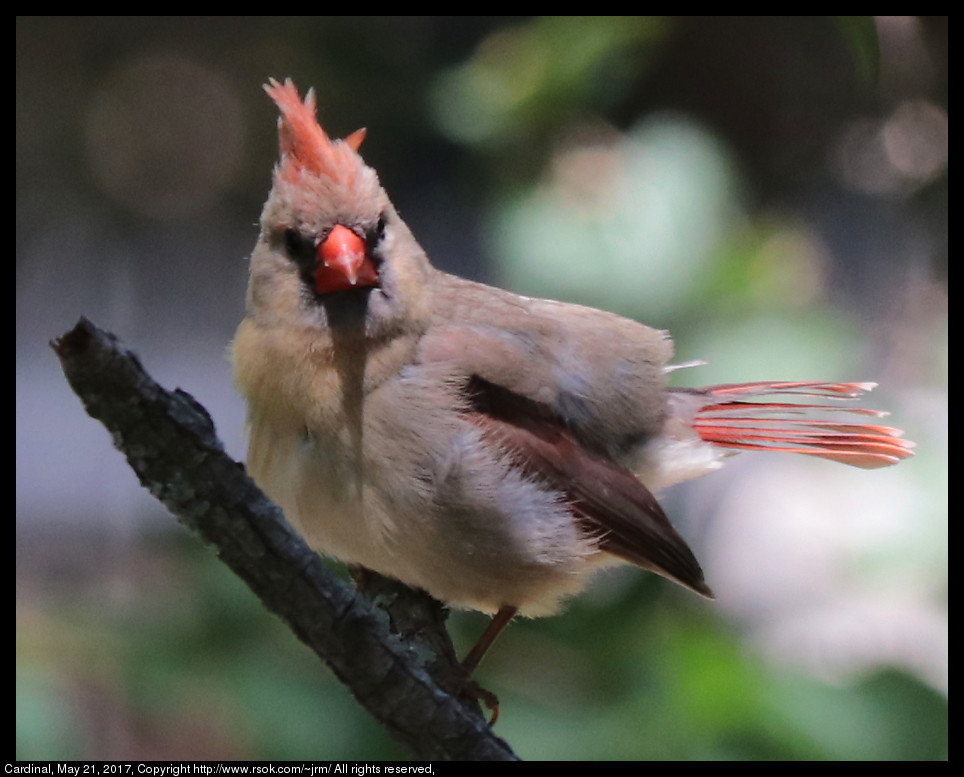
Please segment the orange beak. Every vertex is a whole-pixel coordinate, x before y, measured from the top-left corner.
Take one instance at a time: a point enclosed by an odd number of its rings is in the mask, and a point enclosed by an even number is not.
[[[321,293],[374,286],[378,281],[378,275],[372,262],[368,256],[363,240],[351,230],[338,223],[319,245],[317,251],[319,262],[315,277],[316,290]]]

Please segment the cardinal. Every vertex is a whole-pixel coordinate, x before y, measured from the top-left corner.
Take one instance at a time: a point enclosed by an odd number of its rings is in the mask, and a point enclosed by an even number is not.
[[[493,621],[463,663],[469,674],[511,617],[551,615],[601,568],[628,561],[706,597],[713,596],[696,558],[653,495],[669,485],[717,470],[727,457],[742,450],[790,451],[865,468],[893,465],[913,453],[899,430],[865,420],[885,414],[841,403],[873,389],[872,382],[751,382],[690,389],[667,387],[673,345],[668,333],[598,309],[522,296],[435,269],[359,152],[363,130],[336,141],[318,123],[313,89],[302,100],[294,83],[271,80],[264,88],[280,110],[280,153],[251,260],[246,312],[231,349],[237,383],[247,402],[250,441],[247,465],[252,476],[315,550],[419,588],[447,605],[493,614]]]

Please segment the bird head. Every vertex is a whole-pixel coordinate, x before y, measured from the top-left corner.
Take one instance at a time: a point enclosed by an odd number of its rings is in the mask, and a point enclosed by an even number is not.
[[[260,237],[252,258],[248,305],[252,313],[261,319],[279,317],[292,324],[294,316],[311,325],[362,327],[365,333],[377,337],[427,316],[427,276],[431,269],[427,258],[392,205],[374,169],[366,165],[358,151],[366,130],[359,130],[343,139],[331,139],[317,121],[315,92],[309,89],[303,101],[290,78],[282,84],[272,78],[264,89],[280,109],[279,130],[280,158],[274,169],[272,189],[262,213]]]

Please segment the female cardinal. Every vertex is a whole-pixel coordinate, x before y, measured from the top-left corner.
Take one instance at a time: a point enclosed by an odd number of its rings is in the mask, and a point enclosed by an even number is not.
[[[629,561],[710,597],[700,566],[652,494],[662,487],[715,470],[726,456],[742,448],[804,453],[862,467],[888,466],[912,454],[895,428],[851,422],[846,413],[879,416],[875,411],[818,405],[813,401],[856,397],[874,386],[868,383],[762,382],[676,390],[665,385],[672,345],[667,333],[597,309],[516,295],[435,270],[358,151],[364,132],[333,141],[318,124],[313,90],[302,101],[293,83],[271,80],[264,88],[280,109],[280,154],[251,261],[246,314],[232,347],[237,382],[248,403],[250,473],[316,550],[422,589],[444,603],[497,615],[464,664],[469,671],[513,614],[550,615],[600,567]]]

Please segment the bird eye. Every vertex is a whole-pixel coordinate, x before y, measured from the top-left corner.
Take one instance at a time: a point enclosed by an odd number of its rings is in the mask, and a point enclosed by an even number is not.
[[[284,232],[284,241],[285,251],[291,259],[295,259],[304,249],[304,242],[300,234],[296,230],[288,228]]]
[[[284,249],[287,256],[291,261],[300,266],[305,266],[309,269],[313,269],[315,258],[314,242],[297,230],[292,228],[286,228],[283,234]]]
[[[314,243],[297,230],[292,228],[286,228],[283,233],[283,240],[285,255],[298,269],[301,277],[304,282],[310,285],[317,265],[316,253],[314,249]]]
[[[386,226],[386,219],[384,214],[380,216],[373,229],[367,232],[367,239],[366,241],[369,252],[373,257],[380,257],[378,249],[383,240]]]

